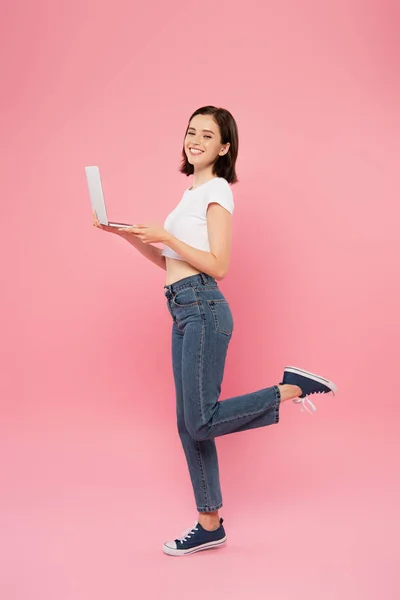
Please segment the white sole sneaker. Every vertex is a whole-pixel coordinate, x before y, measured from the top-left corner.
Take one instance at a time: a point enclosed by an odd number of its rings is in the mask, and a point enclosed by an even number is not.
[[[218,540],[206,543],[189,549],[181,550],[168,546],[168,542],[164,544],[163,548],[163,552],[169,555],[174,556],[180,556],[194,553],[196,552],[213,548],[220,546],[228,541],[226,536]],[[171,542],[171,545],[175,545],[175,542]]]

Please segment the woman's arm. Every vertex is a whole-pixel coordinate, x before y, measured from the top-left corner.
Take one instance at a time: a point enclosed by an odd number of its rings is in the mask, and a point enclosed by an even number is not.
[[[99,229],[122,237],[128,241],[143,255],[158,266],[166,270],[166,262],[165,257],[161,255],[162,250],[154,246],[147,244],[127,230],[101,224],[94,209],[92,212],[92,222],[95,227]]]
[[[162,249],[147,243],[144,243],[132,233],[128,232],[119,231],[120,236],[126,240],[131,244],[144,256],[152,262],[161,268],[166,270],[166,261],[165,256],[161,256]]]
[[[213,277],[218,280],[222,280],[227,275],[230,260],[232,217],[230,213],[218,203],[210,203],[207,213],[207,225],[210,247],[210,252],[198,250],[174,237],[170,233],[164,243],[178,254],[195,268]]]

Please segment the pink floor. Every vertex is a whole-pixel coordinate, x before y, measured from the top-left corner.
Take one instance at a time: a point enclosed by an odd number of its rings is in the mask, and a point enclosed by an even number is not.
[[[281,411],[282,422],[276,427],[231,435],[218,440],[225,507],[219,512],[224,518],[229,543],[222,548],[178,559],[162,554],[161,545],[190,527],[196,516],[181,450],[173,427],[146,431],[134,425],[132,415],[119,418],[97,412],[80,414],[78,423],[72,421],[72,413],[30,417],[23,431],[11,418],[1,433],[2,476],[1,517],[1,597],[5,600],[65,600],[149,598],[206,597],[299,599],[396,599],[400,591],[398,574],[399,488],[394,428],[387,425],[385,445],[376,445],[379,427],[350,432],[351,423],[327,422],[328,409],[321,407],[315,419],[299,413],[297,407],[285,405]],[[162,452],[166,443],[170,448],[169,457]],[[370,445],[369,436],[375,435],[375,445]]]

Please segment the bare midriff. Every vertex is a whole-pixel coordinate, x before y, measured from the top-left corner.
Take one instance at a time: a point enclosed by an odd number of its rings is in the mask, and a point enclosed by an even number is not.
[[[188,263],[188,262],[171,258],[166,257],[166,285],[170,285],[181,279],[197,274],[200,272]]]

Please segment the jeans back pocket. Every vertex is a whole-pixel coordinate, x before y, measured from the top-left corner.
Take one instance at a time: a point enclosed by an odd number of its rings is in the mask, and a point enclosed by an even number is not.
[[[230,336],[232,334],[234,327],[233,316],[229,305],[226,299],[216,299],[214,300],[207,300],[209,306],[214,319],[214,323],[216,331],[223,334]]]

